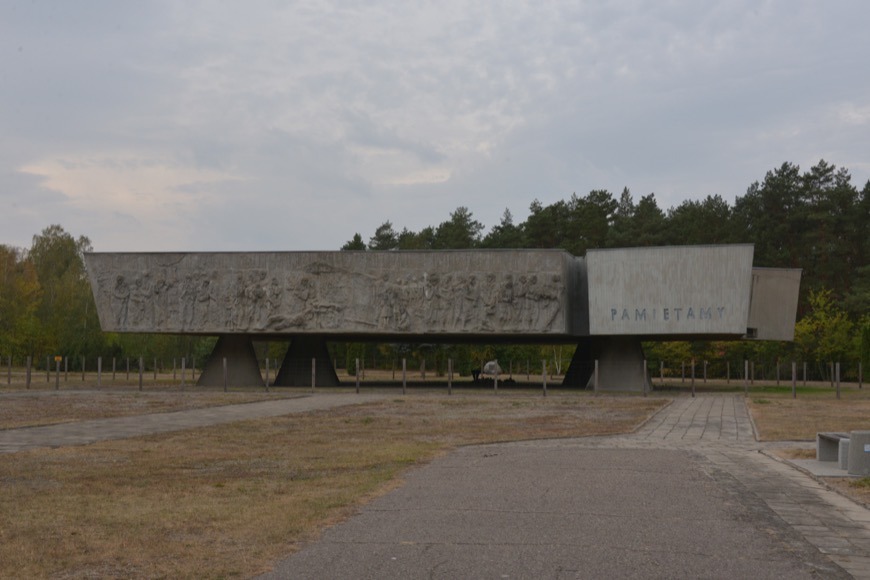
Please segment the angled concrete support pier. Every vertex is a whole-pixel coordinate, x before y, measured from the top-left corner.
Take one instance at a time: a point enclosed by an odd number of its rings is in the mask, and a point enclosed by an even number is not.
[[[251,335],[238,335],[226,334],[220,336],[197,382],[197,386],[221,387],[225,384],[224,380],[223,359],[227,359],[227,376],[226,385],[234,387],[253,386],[265,386],[253,346]]]
[[[316,373],[316,386],[339,386],[340,382],[329,355],[325,338],[317,336],[294,336],[275,379],[275,386],[311,386],[312,372],[312,358],[316,361],[315,373]]]
[[[565,377],[562,385],[586,387],[591,390],[594,386],[594,362],[598,359],[598,389],[605,391],[624,391],[641,392],[651,388],[644,364],[644,356],[640,338],[628,336],[612,336],[586,339],[579,344]]]

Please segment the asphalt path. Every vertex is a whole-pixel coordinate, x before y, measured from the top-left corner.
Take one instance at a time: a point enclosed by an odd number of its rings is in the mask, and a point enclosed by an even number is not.
[[[765,454],[753,436],[753,428],[742,397],[679,398],[631,436],[540,441],[465,447],[410,473],[401,487],[363,507],[358,514],[324,532],[320,539],[278,563],[260,580],[280,578],[452,578],[756,578],[870,578],[870,518],[867,510],[834,493],[800,471]]]

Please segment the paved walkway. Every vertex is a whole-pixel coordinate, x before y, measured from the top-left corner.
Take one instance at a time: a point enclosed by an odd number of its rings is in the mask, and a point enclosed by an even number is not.
[[[358,515],[324,533],[322,539],[279,563],[268,577],[443,578],[465,577],[522,578],[637,577],[870,578],[870,511],[831,491],[802,472],[764,452],[767,445],[755,442],[753,426],[742,396],[703,396],[695,398],[679,397],[634,434],[627,436],[537,441],[463,448],[408,475],[404,486],[364,507]],[[316,394],[311,396],[187,411],[0,431],[0,453],[81,444],[327,408],[382,398],[387,395]]]
[[[798,578],[870,578],[870,511],[832,491],[797,469],[762,452],[766,446],[755,441],[752,422],[741,396],[706,396],[694,398],[680,397],[632,436],[535,441],[463,448],[410,474],[402,487],[364,507],[357,516],[325,532],[321,540],[282,561],[265,578],[330,577],[339,578],[593,578],[597,577]]]

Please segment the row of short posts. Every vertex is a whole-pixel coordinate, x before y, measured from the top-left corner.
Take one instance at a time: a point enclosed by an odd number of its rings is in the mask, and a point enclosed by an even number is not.
[[[54,356],[55,390],[59,390],[60,384],[61,363],[63,363],[64,383],[69,381],[69,357]],[[138,389],[143,391],[145,369],[143,356],[138,358]],[[448,358],[447,386],[448,394],[452,394],[454,373],[453,360]],[[548,380],[547,360],[542,359],[542,388],[543,396],[547,396]],[[31,387],[33,363],[32,357],[26,357],[26,389]],[[187,358],[181,357],[181,388],[185,389],[187,377]],[[402,358],[402,388],[403,394],[407,393],[407,360]],[[103,364],[102,357],[97,357],[97,387],[102,387]],[[228,390],[228,361],[224,357],[222,363],[224,391]],[[265,363],[266,368],[265,389],[269,391],[271,380],[270,359],[266,358]],[[360,361],[356,358],[356,392],[360,391],[360,378],[364,371],[360,366]],[[316,359],[312,357],[311,370],[311,386],[312,392],[316,385]],[[12,384],[12,359],[10,355],[7,359],[7,383]],[[598,391],[598,361],[595,360],[593,387],[596,395]],[[46,382],[51,382],[51,357],[46,357]],[[115,382],[118,371],[117,359],[112,357],[112,381]],[[127,357],[125,369],[126,381],[130,381],[131,359]],[[172,375],[174,383],[177,379],[177,360],[173,359]],[[155,357],[153,368],[153,379],[157,381],[158,369],[158,362]],[[82,356],[82,383],[86,380],[85,360]],[[196,365],[194,358],[191,373],[191,380],[195,379]],[[498,393],[498,374],[494,378],[494,392]],[[422,375],[425,379],[425,361],[421,366]],[[531,375],[529,367],[527,363],[527,380]],[[644,385],[644,395],[647,391],[645,380]],[[644,361],[644,368],[646,376],[646,361]]]
[[[836,387],[836,382],[840,377],[840,362],[830,362],[830,383],[832,388]],[[755,366],[754,361],[743,361],[749,366],[744,369],[744,380],[748,380],[750,385],[753,385],[755,380]],[[863,367],[861,362],[857,362],[857,376],[859,388],[863,388]],[[802,377],[803,386],[807,386],[807,362],[802,362],[803,379]],[[664,386],[665,378],[664,374],[665,368],[665,364],[662,360],[660,363],[660,383]],[[686,361],[681,362],[681,382],[686,383]],[[777,362],[775,382],[778,387],[781,382],[780,369],[782,365]],[[730,384],[731,379],[730,368],[730,361],[726,361],[726,384]],[[708,361],[703,360],[703,383],[707,382],[707,375]],[[696,362],[693,358],[689,364],[692,370],[690,378],[693,382],[695,378],[694,369]],[[796,376],[796,362],[792,362],[794,379]]]
[[[69,357],[54,356],[54,386],[57,391],[60,387],[61,363],[63,363],[64,384],[69,381]],[[25,372],[25,384],[27,390],[32,386],[33,359],[29,355],[26,359]],[[143,356],[138,358],[138,370],[139,378],[138,383],[139,391],[143,388],[145,369]],[[97,388],[102,387],[103,367],[103,357],[97,357]],[[51,356],[46,356],[46,383],[52,383],[52,373]],[[7,356],[7,384],[12,385],[12,356]],[[184,389],[186,382],[186,358],[181,358],[181,385]],[[86,357],[81,357],[81,381],[86,382]],[[117,359],[112,357],[112,381],[115,381],[118,373],[117,364]],[[125,373],[127,382],[129,382],[131,369],[130,360],[127,356]],[[158,376],[158,359],[154,358],[153,378],[156,383]],[[173,359],[173,382],[177,378],[176,368],[176,359]],[[191,381],[194,377],[196,369],[194,358],[191,372]]]
[[[447,363],[447,389],[448,395],[452,395],[454,374],[453,358],[448,358]],[[364,372],[360,364],[360,358],[355,358],[355,390],[358,395],[360,392],[360,380]],[[407,359],[403,357],[401,367],[402,393],[407,395]],[[546,360],[542,360],[542,386],[543,396],[547,397],[547,365]],[[313,393],[316,386],[316,358],[312,358],[311,363],[311,389]],[[498,373],[494,378],[494,392],[498,394]],[[421,378],[425,380],[425,360],[421,365]],[[266,363],[267,373],[266,386],[267,390],[269,384],[268,373],[269,363],[267,358]],[[597,359],[596,362],[596,379],[595,383],[597,392]],[[224,359],[224,369],[226,369],[226,358]],[[225,371],[225,383],[226,381],[226,370]]]
[[[56,391],[60,388],[61,363],[63,363],[64,383],[69,381],[69,357],[55,356],[54,361],[54,381]],[[748,394],[749,386],[754,384],[755,376],[754,361],[744,360],[743,380],[745,393]],[[841,366],[839,362],[831,362],[831,386],[836,389],[836,396],[840,399]],[[138,357],[138,388],[142,391],[144,380],[144,357]],[[690,376],[692,396],[695,396],[696,360],[692,359],[690,363]],[[30,388],[32,381],[32,357],[27,357],[26,366],[26,388]],[[547,361],[542,359],[542,386],[543,396],[547,395]],[[597,394],[599,390],[599,377],[598,360],[594,361],[593,381],[593,390]],[[407,393],[407,360],[402,358],[402,385],[403,393]],[[102,357],[97,357],[97,388],[102,386],[103,365]],[[796,399],[797,375],[797,363],[792,361],[792,394]],[[448,393],[452,394],[453,370],[453,360],[448,358]],[[186,356],[181,361],[181,388],[185,388],[187,379]],[[361,375],[365,372],[360,367],[360,361],[356,358],[356,389],[359,393]],[[645,396],[648,391],[648,363],[644,359],[644,375],[643,392]],[[12,384],[12,356],[7,356],[7,383]],[[311,389],[316,386],[316,359],[312,359],[311,376]],[[51,382],[51,357],[46,357],[46,382]],[[268,392],[270,384],[270,362],[267,357],[265,387]],[[859,361],[858,366],[858,387],[863,388],[863,368]],[[228,385],[227,360],[223,359],[224,390]],[[805,387],[807,383],[807,362],[802,362],[802,382]],[[116,380],[117,370],[117,359],[112,357],[112,381]],[[128,383],[130,378],[131,365],[129,356],[126,360],[125,374]],[[708,378],[708,361],[704,360],[702,377],[705,384]],[[726,383],[730,385],[731,375],[730,361],[726,361]],[[686,382],[686,362],[681,362],[681,381]],[[664,373],[665,365],[660,361],[660,381],[664,386],[665,378]],[[153,379],[157,381],[158,369],[158,362],[155,357],[153,368]],[[82,382],[86,380],[85,360],[82,356]],[[176,359],[173,359],[173,381],[177,380],[177,372]],[[196,364],[194,358],[191,373],[191,380],[195,378]],[[498,374],[494,378],[494,392],[498,392]],[[776,384],[780,384],[779,364],[777,364]],[[421,374],[425,377],[425,361],[421,366]],[[528,363],[526,374],[530,376]]]
[[[830,362],[830,377],[831,387],[835,388],[837,400],[841,398],[841,362]],[[754,361],[744,360],[744,369],[743,378],[745,394],[748,394],[749,385],[754,385],[755,375]],[[792,395],[796,398],[798,377],[797,362],[791,361],[791,373]],[[690,363],[690,382],[693,398],[695,395],[695,372],[696,360],[692,359]],[[863,389],[863,363],[858,362],[857,376],[859,389]],[[802,386],[807,387],[807,362],[802,362]],[[664,361],[660,361],[660,383],[664,387],[665,379],[664,372],[665,368]],[[684,360],[681,364],[681,382],[685,384],[686,374],[686,364]],[[703,381],[706,385],[708,361],[703,360]],[[726,384],[730,384],[730,361],[726,361]],[[780,362],[776,363],[776,385],[780,386]]]

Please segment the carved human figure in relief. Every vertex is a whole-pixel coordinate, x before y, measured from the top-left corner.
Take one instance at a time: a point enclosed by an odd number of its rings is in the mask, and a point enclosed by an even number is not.
[[[514,329],[519,329],[523,327],[528,307],[529,277],[523,274],[518,277],[514,290],[515,306],[512,313],[512,321]]]
[[[442,330],[445,328],[447,299],[446,295],[450,284],[450,276],[446,275],[443,279],[436,273],[424,277],[424,295],[423,318],[429,328],[433,330]]]
[[[377,324],[378,328],[388,330],[393,327],[393,305],[397,298],[396,292],[389,280],[389,274],[385,273],[376,285],[376,293],[378,298],[377,309]]]
[[[265,320],[263,324],[267,326],[267,321],[271,319],[271,317],[281,314],[281,310],[283,294],[283,290],[277,278],[273,276],[270,281],[266,298],[266,313]]]
[[[130,288],[123,275],[118,275],[112,293],[113,310],[115,314],[117,327],[124,328],[127,324],[128,313],[130,294]]]
[[[210,279],[204,277],[199,284],[196,295],[196,301],[194,315],[194,319],[198,321],[198,327],[201,328],[209,324],[210,316],[211,304],[213,296]]]
[[[154,303],[152,299],[153,295],[153,286],[149,273],[146,273],[141,276],[137,277],[130,293],[130,301],[132,305],[132,316],[131,325],[134,327],[141,327],[146,321],[149,322],[153,319],[153,313]]]
[[[477,278],[475,274],[470,274],[465,284],[461,295],[459,316],[457,321],[457,326],[459,330],[466,330],[474,319],[479,316],[480,290],[477,283]]]
[[[505,329],[510,328],[514,305],[514,297],[513,278],[511,274],[505,274],[503,280],[498,289],[498,300],[496,309],[499,322],[500,328]]]
[[[265,281],[267,276],[267,272],[263,271],[250,272],[249,281],[245,289],[246,309],[246,328],[254,328],[261,324],[267,307],[266,300],[267,290]]]
[[[165,323],[171,319],[169,295],[171,285],[162,275],[155,281],[154,288],[154,301],[155,303],[153,324],[157,329],[162,329]]]
[[[538,286],[538,276],[533,274],[528,277],[528,282],[525,294],[525,303],[523,323],[523,327],[529,329],[536,328],[537,319],[540,311],[540,289]]]
[[[181,293],[180,298],[182,305],[182,329],[189,329],[193,327],[197,289],[196,281],[193,276],[187,275],[181,284]]]
[[[497,317],[497,310],[499,295],[499,289],[496,281],[497,279],[495,272],[486,274],[485,282],[481,290],[482,315],[480,319],[480,327],[482,330],[489,331],[495,330],[498,322]]]
[[[456,273],[453,277],[447,293],[450,306],[450,327],[455,330],[461,328],[464,315],[465,304],[464,303],[464,295],[466,290],[467,282],[466,276],[461,273]]]
[[[552,330],[555,322],[561,311],[561,290],[562,284],[560,275],[554,274],[551,278],[550,282],[543,283],[538,292],[539,305],[538,318],[536,322],[538,328],[545,330]]]
[[[409,309],[418,302],[418,292],[421,288],[418,284],[416,278],[411,275],[404,279],[397,279],[398,298],[394,305],[394,321],[396,330],[407,331],[409,328],[411,319]]]
[[[235,283],[231,290],[231,310],[233,317],[233,328],[238,329],[247,329],[245,318],[245,308],[246,298],[245,294],[246,288],[246,281],[243,273],[238,273],[236,277]]]

